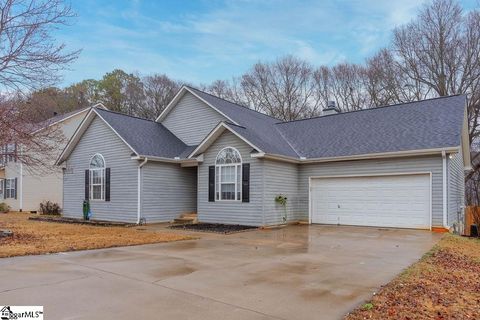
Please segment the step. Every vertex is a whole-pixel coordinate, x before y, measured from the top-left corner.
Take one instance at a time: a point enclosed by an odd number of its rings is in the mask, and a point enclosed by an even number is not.
[[[182,217],[174,219],[174,223],[179,224],[192,224],[197,222],[197,218],[189,217]]]
[[[180,215],[180,218],[197,218],[197,213],[184,213]]]

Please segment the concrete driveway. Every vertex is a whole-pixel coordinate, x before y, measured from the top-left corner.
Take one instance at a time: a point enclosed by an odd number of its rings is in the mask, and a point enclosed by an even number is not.
[[[439,235],[426,231],[349,227],[315,226],[291,226],[283,229],[254,231],[225,236],[201,234],[202,239],[181,242],[14,258],[0,259],[0,304],[15,305],[43,305],[46,319],[296,319],[337,319],[369,297],[383,284],[388,282],[403,269],[417,260],[439,239]]]

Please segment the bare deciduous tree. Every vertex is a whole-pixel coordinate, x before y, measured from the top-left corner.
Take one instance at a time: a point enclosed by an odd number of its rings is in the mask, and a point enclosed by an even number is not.
[[[398,27],[394,32],[393,48],[400,72],[429,90],[433,96],[442,96],[456,94],[467,94],[469,101],[468,107],[470,124],[470,139],[472,143],[477,139],[480,133],[478,120],[479,112],[478,94],[480,86],[480,13],[476,10],[464,14],[459,4],[452,0],[436,0],[422,9],[416,19],[404,26]]]
[[[64,44],[57,44],[51,32],[60,25],[65,25],[74,15],[70,7],[60,0],[5,0],[0,2],[0,60],[0,83],[4,88],[13,89],[29,89],[47,86],[57,82],[60,76],[58,72],[62,70],[77,57],[80,51],[66,52]]]
[[[144,94],[146,101],[142,110],[139,110],[138,115],[146,118],[153,119],[158,117],[174,96],[179,89],[181,85],[180,83],[171,79],[166,74],[154,74],[143,78]]]
[[[64,44],[58,44],[52,35],[52,31],[62,25],[66,25],[68,20],[74,16],[69,6],[60,0],[5,0],[0,2],[0,84],[3,94],[0,98],[0,160],[13,159],[37,167],[46,167],[46,155],[52,155],[54,150],[58,150],[58,143],[63,139],[63,135],[56,128],[45,123],[33,123],[30,108],[21,108],[18,102],[26,102],[18,95],[14,96],[5,92],[10,91],[21,91],[30,90],[42,87],[47,87],[60,79],[60,71],[64,70],[77,57],[80,51],[66,52]],[[49,162],[50,168],[53,163]]]
[[[350,111],[362,109],[368,106],[367,102],[368,100],[367,94],[364,67],[356,64],[342,63],[331,68],[324,66],[317,69],[314,74],[314,78],[316,83],[316,89],[320,98],[319,101],[323,109],[326,105],[327,101],[331,100],[335,101],[338,107],[344,111]]]
[[[248,72],[242,76],[241,87],[245,96],[245,100],[252,103],[252,107],[258,110],[280,119],[289,121],[318,114],[319,104],[318,96],[316,94],[316,86],[313,76],[313,67],[305,61],[291,56],[287,56],[276,60],[274,63],[258,63]]]
[[[61,130],[51,122],[45,121],[38,123],[32,123],[30,120],[30,115],[28,110],[19,108],[17,104],[19,100],[17,97],[12,97],[2,96],[0,99],[0,129],[0,139],[3,143],[0,149],[0,161],[2,165],[9,161],[20,162],[27,165],[38,172],[43,172],[53,170],[55,156],[62,150],[57,146],[65,144],[65,138]]]

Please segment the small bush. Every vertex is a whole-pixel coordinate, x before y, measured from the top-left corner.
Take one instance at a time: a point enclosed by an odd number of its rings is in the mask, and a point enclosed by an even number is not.
[[[0,203],[0,213],[6,213],[10,211],[10,207],[5,203],[1,202],[3,203]]]
[[[49,201],[45,201],[41,203],[40,204],[40,210],[41,214],[56,215],[60,215],[61,211],[59,204]]]

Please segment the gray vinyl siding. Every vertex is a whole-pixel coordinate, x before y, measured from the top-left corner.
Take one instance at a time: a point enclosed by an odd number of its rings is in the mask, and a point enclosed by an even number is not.
[[[283,223],[283,218],[285,214],[285,207],[274,201],[275,197],[279,195],[283,195],[287,197],[287,221],[293,221],[302,219],[303,215],[300,211],[300,199],[298,193],[298,175],[299,169],[298,165],[289,163],[266,160],[264,162],[264,207],[265,225],[273,225]]]
[[[220,122],[226,120],[222,115],[207,105],[199,99],[190,93],[186,93],[180,100],[176,106],[172,109],[161,123],[186,144],[189,145],[198,145],[215,127]]]
[[[263,225],[263,176],[263,161],[257,159],[251,158],[251,151],[254,149],[230,132],[226,131],[210,146],[204,154],[204,161],[198,166],[198,220],[203,222],[233,224],[250,225]],[[239,201],[222,201],[208,202],[208,167],[215,164],[215,160],[218,153],[221,149],[228,146],[236,148],[240,152],[243,163],[250,163],[250,202],[247,203]]]
[[[97,153],[102,154],[105,159],[107,167],[111,168],[111,201],[107,202],[95,200],[90,201],[93,219],[115,221],[136,222],[137,216],[137,197],[138,161],[131,160],[131,151],[122,141],[100,118],[96,117],[92,122],[67,160],[66,165],[68,169],[64,176],[64,217],[83,218],[82,205],[84,197],[85,170],[89,168],[90,158]]]
[[[197,167],[182,167],[178,164],[150,162],[142,167],[142,190],[141,194],[142,210],[142,217],[146,218],[146,223],[171,221],[183,213],[187,213],[196,212],[197,186]]]
[[[436,156],[429,156],[402,158],[365,160],[323,163],[317,164],[304,164],[299,167],[299,179],[300,211],[304,214],[303,218],[308,220],[308,211],[309,177],[316,176],[349,175],[374,174],[395,173],[422,172],[432,172],[432,226],[443,226],[443,218],[442,203],[443,199],[442,178],[442,160],[441,155]]]
[[[463,221],[463,213],[462,206],[464,206],[465,200],[464,168],[462,151],[458,152],[459,153],[452,154],[452,159],[448,158],[448,177],[447,175],[448,183],[448,193],[447,222],[448,226],[452,227],[455,222]]]

